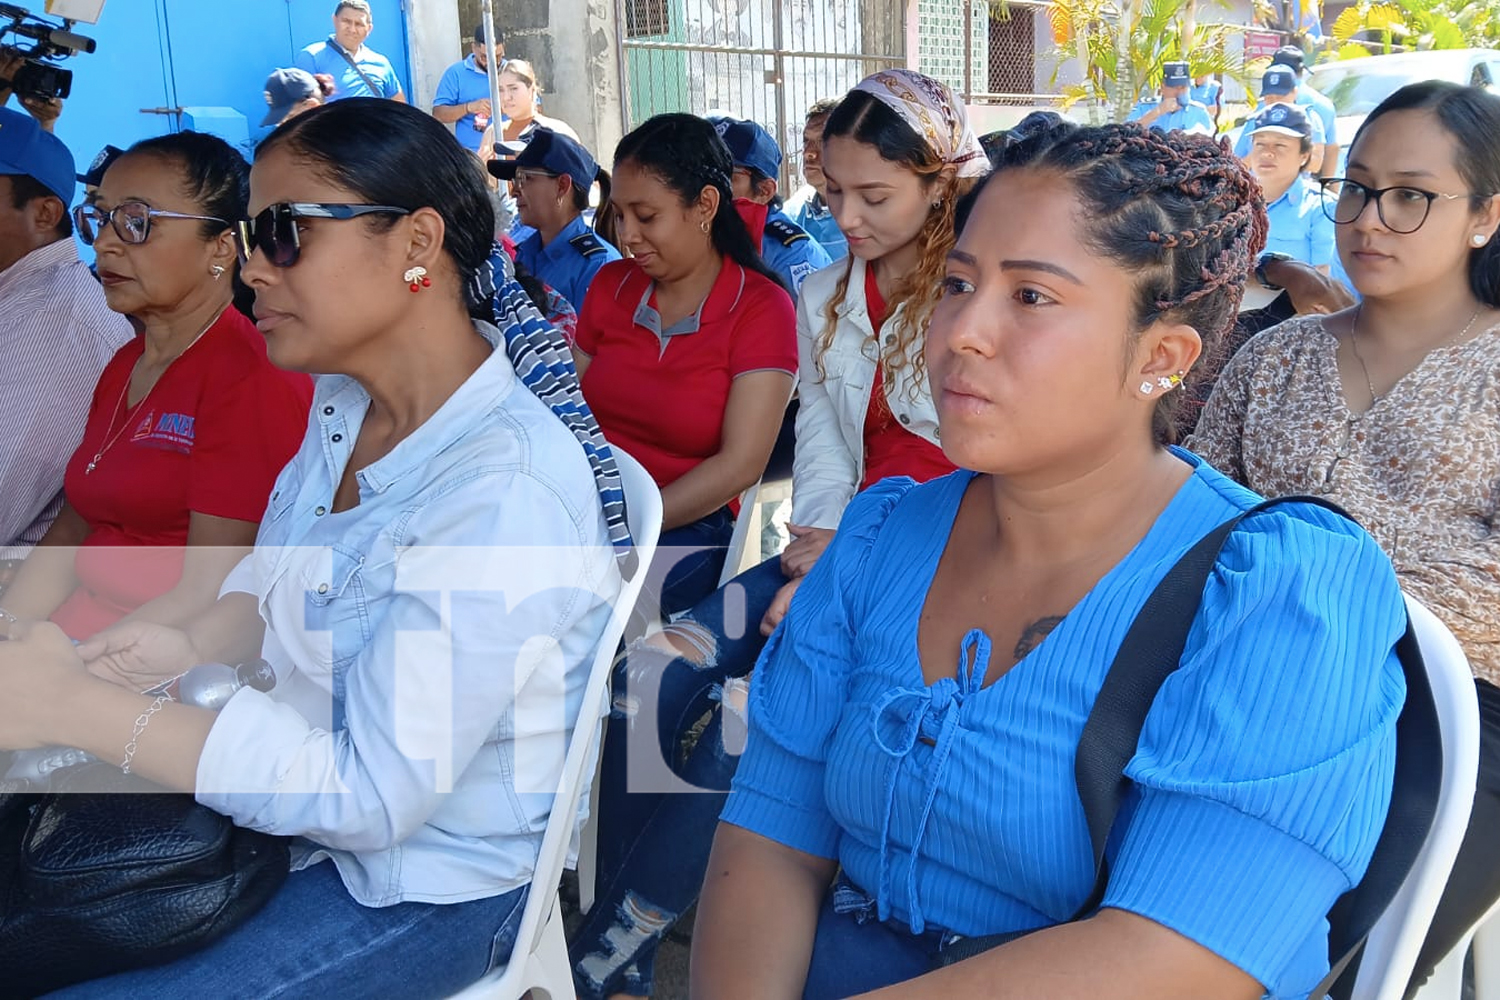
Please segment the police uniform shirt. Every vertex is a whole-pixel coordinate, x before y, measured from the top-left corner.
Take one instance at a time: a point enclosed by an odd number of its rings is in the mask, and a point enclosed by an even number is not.
[[[831,262],[830,256],[817,241],[813,240],[808,232],[796,223],[780,208],[768,213],[762,241],[762,256],[767,265],[783,278],[795,299],[805,278]]]
[[[1265,250],[1273,252],[1284,253],[1296,260],[1316,266],[1331,266],[1336,257],[1334,224],[1323,210],[1322,203],[1326,196],[1321,187],[1305,177],[1299,176],[1287,191],[1267,206],[1269,231]]]
[[[830,207],[811,185],[806,185],[789,199],[785,207],[787,215],[821,245],[832,261],[841,260],[848,255],[847,239],[839,228]]]
[[[1186,105],[1175,109],[1155,119],[1148,127],[1163,131],[1172,131],[1176,130],[1213,136],[1215,129],[1211,114],[1205,106],[1195,101],[1189,100]],[[1161,103],[1160,98],[1140,102],[1128,117],[1126,121],[1137,121]]]
[[[517,259],[532,273],[561,293],[576,310],[581,310],[585,293],[597,272],[604,264],[622,258],[618,250],[597,236],[581,217],[577,217],[544,247],[540,235],[535,231],[517,245]]]
[[[1337,144],[1337,110],[1330,99],[1304,82],[1299,87],[1295,100],[1296,104],[1312,112],[1311,117],[1318,119],[1321,123],[1328,144]]]
[[[1243,159],[1251,153],[1253,146],[1251,135],[1254,122],[1267,106],[1261,106],[1240,129],[1234,144],[1233,151],[1236,157]],[[1325,143],[1325,133],[1323,124],[1316,114],[1306,114],[1310,127],[1310,141],[1315,148]],[[1309,168],[1315,171],[1319,163],[1312,163]]]

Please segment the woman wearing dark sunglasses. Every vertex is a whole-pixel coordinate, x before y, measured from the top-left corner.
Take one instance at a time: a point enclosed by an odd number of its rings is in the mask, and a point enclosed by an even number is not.
[[[247,318],[231,306],[236,263],[230,223],[244,214],[249,168],[238,152],[216,136],[187,132],[142,141],[110,163],[91,202],[74,210],[77,231],[94,249],[108,307],[131,318],[140,333],[114,356],[97,383],[83,438],[66,471],[64,510],[4,595],[0,631],[13,619],[51,619],[73,638],[84,639],[132,615],[172,625],[187,623],[212,602],[230,568],[252,541],[274,479],[301,439],[312,394],[308,376],[280,371],[268,361],[263,340]]]
[[[233,573],[223,598],[186,632],[134,623],[75,649],[45,625],[24,641],[0,644],[0,747],[73,744],[182,791],[248,827],[297,838],[288,879],[264,908],[202,951],[161,967],[130,971],[62,991],[68,998],[230,996],[445,997],[509,960],[561,769],[567,733],[583,711],[584,680],[618,592],[619,482],[586,453],[582,437],[607,456],[559,335],[548,327],[492,252],[493,219],[479,163],[427,113],[380,99],[350,99],[313,110],[280,127],[257,149],[242,266],[273,361],[319,376],[307,436],[273,488],[252,556]],[[170,676],[193,662],[239,662],[262,654],[279,679],[271,694],[242,688],[218,715],[136,694],[154,674]],[[89,676],[81,659],[93,663],[148,662],[131,691]],[[69,720],[36,707],[75,705]]]
[[[1369,116],[1350,148],[1347,177],[1326,203],[1346,272],[1364,301],[1329,317],[1299,317],[1260,335],[1233,357],[1214,390],[1190,446],[1221,469],[1265,496],[1311,493],[1327,496],[1353,513],[1391,555],[1402,587],[1437,613],[1459,639],[1475,673],[1482,722],[1479,782],[1469,832],[1416,968],[1420,982],[1500,893],[1500,686],[1500,430],[1500,98],[1477,88],[1430,81],[1399,89]]]

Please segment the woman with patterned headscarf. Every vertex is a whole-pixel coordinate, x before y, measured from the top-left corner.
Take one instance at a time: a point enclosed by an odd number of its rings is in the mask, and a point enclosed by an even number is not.
[[[828,202],[849,242],[849,260],[808,276],[797,305],[798,365],[802,376],[794,461],[792,543],[783,554],[745,573],[629,652],[616,669],[616,702],[601,781],[599,903],[571,943],[579,996],[650,995],[656,942],[698,895],[714,824],[737,759],[725,751],[722,720],[717,710],[686,760],[678,753],[694,723],[723,700],[733,707],[744,685],[726,682],[746,675],[800,583],[830,541],[844,509],[856,492],[890,475],[924,481],[954,471],[937,442],[937,419],[922,360],[927,320],[940,296],[943,264],[953,246],[954,204],[989,167],[988,159],[947,86],[910,70],[889,70],[866,78],[828,115],[823,157]],[[687,796],[626,789],[626,759],[659,750],[666,769],[701,792]]]

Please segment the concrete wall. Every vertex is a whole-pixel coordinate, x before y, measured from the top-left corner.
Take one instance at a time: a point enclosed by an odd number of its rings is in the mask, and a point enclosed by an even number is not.
[[[493,0],[496,25],[505,38],[506,57],[525,59],[533,64],[542,85],[544,113],[567,121],[602,162],[608,161],[622,133],[623,113],[621,100],[615,0]],[[439,78],[446,67],[467,55],[472,29],[480,20],[481,0],[407,0],[414,95],[419,106],[429,107]]]

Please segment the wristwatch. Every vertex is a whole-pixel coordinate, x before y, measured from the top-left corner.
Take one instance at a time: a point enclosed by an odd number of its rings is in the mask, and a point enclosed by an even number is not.
[[[1269,279],[1266,273],[1266,265],[1273,262],[1290,261],[1294,259],[1291,255],[1278,252],[1264,252],[1257,260],[1254,270],[1254,276],[1261,285],[1271,290],[1281,290],[1282,286]]]

